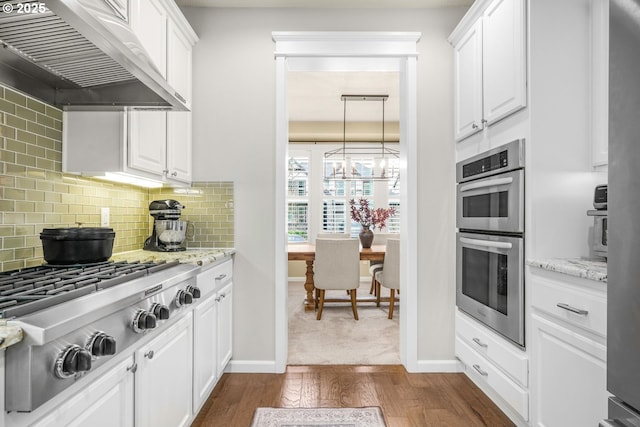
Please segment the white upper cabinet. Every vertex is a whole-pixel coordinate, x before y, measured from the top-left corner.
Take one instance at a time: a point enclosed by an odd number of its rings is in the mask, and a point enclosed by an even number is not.
[[[191,101],[192,59],[192,44],[188,39],[182,29],[171,20],[168,24],[167,47],[167,55],[168,59],[167,66],[167,81],[176,92],[176,96],[184,101],[189,108],[191,107]]]
[[[593,0],[591,5],[592,43],[592,85],[593,89],[591,130],[592,140],[592,163],[594,167],[600,167],[608,164],[608,89],[609,21],[609,0]]]
[[[163,175],[167,162],[167,148],[165,142],[167,138],[167,124],[166,113],[153,111],[129,111],[128,164],[130,168],[158,175]]]
[[[192,182],[192,139],[191,112],[171,112],[167,114],[167,142],[166,146],[167,154],[166,169],[167,179],[188,183]]]
[[[454,48],[455,62],[455,127],[456,139],[462,139],[483,129],[482,104],[482,22],[480,19],[471,27]]]
[[[475,9],[471,11],[453,32],[449,39],[454,48],[455,56],[455,140],[461,140],[504,118],[526,106],[526,22],[524,0],[494,0],[490,2],[484,1],[476,2]]]
[[[167,13],[165,8],[160,0],[130,0],[130,25],[161,75],[166,79],[167,77]]]
[[[483,17],[483,99],[484,119],[489,125],[524,107],[526,103],[526,64],[525,21],[524,4],[522,0],[495,0],[487,9]]]

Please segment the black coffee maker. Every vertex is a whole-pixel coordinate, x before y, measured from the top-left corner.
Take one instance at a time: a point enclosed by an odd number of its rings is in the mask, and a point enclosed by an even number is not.
[[[153,251],[165,252],[182,251],[186,250],[184,243],[186,236],[187,222],[180,219],[181,211],[186,207],[176,200],[168,199],[162,200],[152,201],[149,206],[149,211],[154,220],[152,235],[146,239],[143,249]]]

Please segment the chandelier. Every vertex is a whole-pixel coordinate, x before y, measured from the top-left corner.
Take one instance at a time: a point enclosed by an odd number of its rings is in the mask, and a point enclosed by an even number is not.
[[[399,168],[395,159],[399,159],[399,150],[385,147],[385,103],[388,99],[388,95],[344,95],[340,96],[343,103],[343,140],[342,147],[324,153],[324,181],[349,180],[398,180]],[[347,101],[377,101],[382,103],[382,116],[381,127],[382,135],[381,140],[365,146],[361,143],[347,147],[346,140],[346,125]]]

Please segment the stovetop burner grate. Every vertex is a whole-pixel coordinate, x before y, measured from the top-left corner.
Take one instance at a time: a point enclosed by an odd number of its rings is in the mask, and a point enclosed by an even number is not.
[[[178,261],[168,262],[111,262],[107,261],[102,263],[67,265],[45,265],[8,272],[0,273],[0,318],[13,318],[44,309],[57,304],[124,283],[149,274],[177,265]]]

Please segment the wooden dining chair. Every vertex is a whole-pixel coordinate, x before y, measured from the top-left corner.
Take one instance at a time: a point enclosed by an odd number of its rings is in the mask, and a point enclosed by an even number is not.
[[[358,316],[356,303],[357,291],[359,284],[359,263],[360,259],[359,248],[359,241],[355,239],[317,239],[316,244],[316,249],[314,265],[314,282],[316,290],[316,299],[319,299],[317,316],[317,320],[321,319],[325,302],[343,302],[345,299],[326,299],[325,290],[345,290],[349,293],[354,317],[358,321]]]
[[[385,256],[382,270],[375,273],[375,279],[382,286],[390,289],[389,306],[389,313],[388,318],[392,320],[393,316],[394,306],[396,301],[395,297],[395,293],[400,290],[400,239],[388,239],[386,245]],[[377,304],[379,307],[381,300],[381,293],[379,290],[376,298]]]

